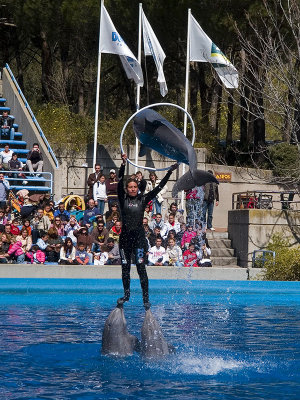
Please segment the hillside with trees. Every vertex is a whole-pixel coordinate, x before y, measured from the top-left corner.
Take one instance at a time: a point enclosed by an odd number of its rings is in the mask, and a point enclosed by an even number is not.
[[[243,165],[254,165],[275,168],[277,175],[285,177],[290,169],[289,163],[299,166],[300,108],[299,84],[300,46],[300,9],[298,0],[218,0],[214,2],[207,0],[185,0],[171,1],[147,0],[142,3],[144,11],[166,54],[164,69],[169,91],[165,99],[160,96],[155,65],[151,57],[141,57],[145,83],[141,91],[141,106],[163,101],[184,105],[184,96],[187,24],[187,11],[190,7],[193,15],[207,34],[238,69],[240,82],[238,90],[226,90],[210,64],[193,62],[190,66],[190,89],[189,98],[190,110],[197,128],[196,146],[204,146],[210,149],[212,158],[220,162]],[[98,0],[87,0],[83,3],[75,0],[3,0],[0,12],[1,68],[8,62],[36,114],[45,133],[54,147],[63,140],[73,143],[87,143],[93,141],[93,125],[95,109],[100,4]],[[102,54],[100,101],[99,144],[118,143],[120,131],[125,121],[135,110],[135,85],[126,76],[118,57],[110,54]],[[105,0],[105,5],[117,29],[133,53],[137,55],[138,19],[138,1]],[[168,116],[177,126],[182,127],[183,119],[181,112]],[[275,152],[268,147],[269,142],[283,142]]]

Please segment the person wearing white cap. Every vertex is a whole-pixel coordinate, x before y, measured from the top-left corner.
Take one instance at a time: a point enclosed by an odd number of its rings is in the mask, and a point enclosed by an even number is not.
[[[111,209],[111,205],[114,203],[118,203],[118,195],[117,191],[118,181],[119,181],[116,175],[116,173],[115,169],[110,169],[109,179],[108,177],[105,182],[106,186],[106,192],[109,209]]]

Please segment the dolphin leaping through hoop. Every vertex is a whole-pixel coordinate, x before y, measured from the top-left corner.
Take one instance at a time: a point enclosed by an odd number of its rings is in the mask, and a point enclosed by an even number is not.
[[[139,154],[140,157],[145,156],[147,148],[157,151],[160,154],[177,161],[189,165],[190,170],[181,177],[175,184],[172,191],[172,196],[176,197],[179,191],[184,190],[189,190],[197,186],[201,186],[208,182],[214,182],[219,183],[217,179],[211,174],[202,170],[197,170],[197,159],[195,151],[191,143],[182,132],[162,116],[150,108],[142,110],[133,118],[133,128],[136,136],[141,143]]]

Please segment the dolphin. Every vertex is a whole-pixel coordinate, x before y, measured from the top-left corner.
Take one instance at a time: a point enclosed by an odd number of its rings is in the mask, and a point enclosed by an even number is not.
[[[145,314],[145,316],[141,332],[141,353],[144,357],[149,358],[160,358],[167,355],[171,354],[175,352],[174,346],[168,344],[165,339],[160,326],[154,317],[150,309],[148,309]]]
[[[217,179],[211,174],[205,171],[197,170],[197,160],[196,153],[191,143],[182,132],[162,116],[158,113],[151,109],[145,109],[136,115],[133,120],[133,128],[136,136],[141,143],[139,154],[140,157],[145,156],[147,148],[153,149],[162,155],[177,161],[189,165],[190,170],[179,179],[174,186],[172,192],[172,196],[176,197],[178,191],[191,189],[197,186],[201,186],[208,182],[214,182],[219,183]]]
[[[124,314],[123,307],[116,307],[110,314],[106,320],[102,335],[102,354],[106,355],[125,356],[132,355],[134,351],[139,351],[139,340],[128,332],[126,320]]]

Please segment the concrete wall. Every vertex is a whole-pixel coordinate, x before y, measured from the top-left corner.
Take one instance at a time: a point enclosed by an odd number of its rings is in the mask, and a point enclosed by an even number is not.
[[[28,110],[24,107],[24,103],[15,86],[12,81],[8,72],[4,67],[2,76],[3,84],[3,95],[7,100],[7,106],[11,108],[11,114],[16,117],[15,122],[20,126],[20,130],[23,134],[23,140],[27,142],[27,148],[31,149],[34,142],[38,142],[43,154],[44,164],[43,171],[52,173],[54,177],[54,193],[58,191],[58,188],[55,188],[55,181],[57,186],[59,184],[56,178],[57,172],[58,171],[54,162],[43,140],[40,135],[36,126],[33,122]]]
[[[254,250],[265,249],[274,233],[281,233],[285,238],[289,238],[292,244],[299,244],[300,240],[300,213],[296,210],[291,211],[250,209],[244,209],[242,210],[230,210],[228,213],[228,229],[229,237],[232,241],[232,245],[235,249],[238,260],[238,265],[245,267],[252,265],[252,254]]]

